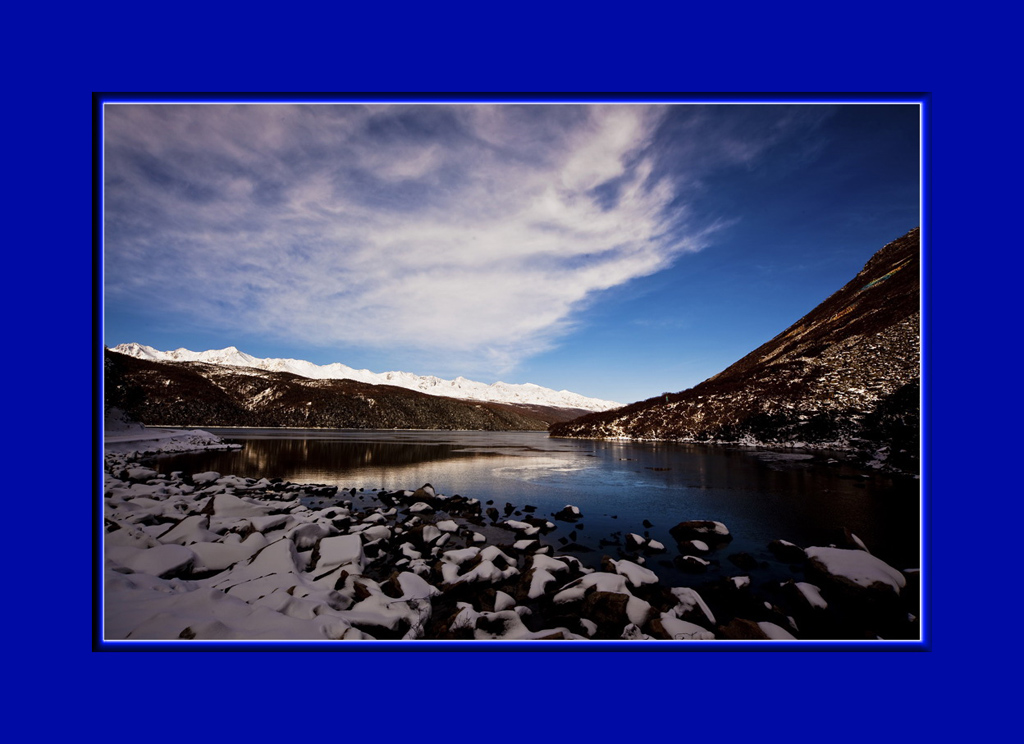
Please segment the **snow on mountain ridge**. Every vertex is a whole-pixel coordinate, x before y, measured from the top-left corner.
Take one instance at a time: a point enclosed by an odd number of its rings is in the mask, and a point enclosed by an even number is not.
[[[531,383],[518,384],[501,382],[490,384],[473,381],[460,376],[451,381],[433,376],[419,376],[412,373],[395,371],[375,373],[365,369],[357,370],[340,363],[319,365],[303,360],[275,358],[260,359],[244,353],[233,346],[224,349],[196,352],[182,348],[166,352],[133,342],[112,347],[113,351],[138,358],[153,361],[196,362],[253,368],[276,372],[286,372],[313,379],[347,379],[370,384],[396,386],[432,395],[485,402],[509,403],[602,411],[622,407],[621,403],[591,398],[566,390],[557,391]]]

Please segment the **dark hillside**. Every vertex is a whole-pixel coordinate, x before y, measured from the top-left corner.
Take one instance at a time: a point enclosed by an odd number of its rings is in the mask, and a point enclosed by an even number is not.
[[[549,427],[553,436],[596,438],[622,438],[794,445],[830,445],[867,451],[901,468],[917,468],[920,374],[920,241],[919,228],[881,248],[855,277],[798,322],[718,374],[691,389],[638,402],[616,410],[593,414]]]
[[[553,421],[559,420],[556,410],[535,410],[504,404],[471,402],[425,394],[398,387],[367,384],[348,380],[315,380],[287,373],[191,362],[154,362],[124,355],[105,350],[105,406],[118,408],[133,419],[151,426],[228,426],[251,427],[366,428],[502,430],[544,430]],[[572,412],[561,411],[560,418],[571,416]]]

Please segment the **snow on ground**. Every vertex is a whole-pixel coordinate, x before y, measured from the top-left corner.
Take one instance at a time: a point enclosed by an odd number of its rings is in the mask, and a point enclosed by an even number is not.
[[[694,588],[658,588],[658,575],[633,560],[606,558],[601,571],[584,567],[576,556],[553,555],[534,538],[537,526],[512,520],[494,524],[516,534],[508,548],[493,544],[457,516],[456,501],[427,487],[391,493],[398,507],[357,510],[350,501],[339,499],[317,509],[307,505],[323,486],[275,483],[213,472],[161,475],[139,461],[141,452],[176,451],[181,447],[220,447],[224,444],[206,432],[134,428],[110,431],[104,472],[103,636],[106,641],[338,640],[421,639],[436,625],[435,603],[448,594],[473,601],[440,603],[452,613],[441,627],[464,638],[509,640],[610,638],[702,641],[715,639],[716,616]],[[902,588],[903,575],[862,550],[811,548],[806,553],[835,575],[865,586],[878,581]],[[819,589],[803,581],[796,585],[812,607],[828,607]],[[792,639],[790,632],[766,620],[757,625],[771,639]],[[558,621],[547,626],[534,612],[539,607],[550,607]],[[750,585],[749,577],[733,577],[737,590]],[[723,525],[711,522],[709,532],[728,534]],[[479,500],[464,500],[479,514]]]
[[[182,429],[153,428],[136,425],[137,428],[104,428],[104,451],[130,453],[136,452],[159,453],[171,453],[205,449],[238,449],[242,445],[234,444],[225,444],[222,439],[208,432],[197,429],[190,430]]]

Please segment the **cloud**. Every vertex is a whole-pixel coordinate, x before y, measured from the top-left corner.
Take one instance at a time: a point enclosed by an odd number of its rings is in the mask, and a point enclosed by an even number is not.
[[[695,226],[679,191],[684,180],[659,168],[655,136],[666,124],[669,108],[628,105],[540,106],[175,105],[110,104],[105,107],[105,295],[107,316],[143,307],[180,318],[196,326],[263,335],[323,347],[404,348],[411,355],[444,354],[467,370],[501,372],[550,347],[572,329],[579,312],[600,292],[664,269],[683,253],[701,249],[712,226]],[[723,157],[750,158],[750,150],[726,143]]]

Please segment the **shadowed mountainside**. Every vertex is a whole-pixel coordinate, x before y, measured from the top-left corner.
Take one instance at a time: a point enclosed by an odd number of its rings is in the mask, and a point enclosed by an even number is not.
[[[589,415],[549,427],[552,436],[588,438],[623,438],[796,446],[805,444],[861,450],[900,469],[917,470],[920,417],[920,232],[917,228],[880,249],[853,279],[792,326],[712,378],[686,391],[659,396],[614,410]]]
[[[491,430],[544,430],[551,423],[579,416],[580,410],[466,401],[420,393],[403,388],[362,383],[349,380],[311,379],[288,373],[193,362],[158,362],[139,359],[105,349],[105,406],[118,408],[131,418],[151,426],[204,426]]]

